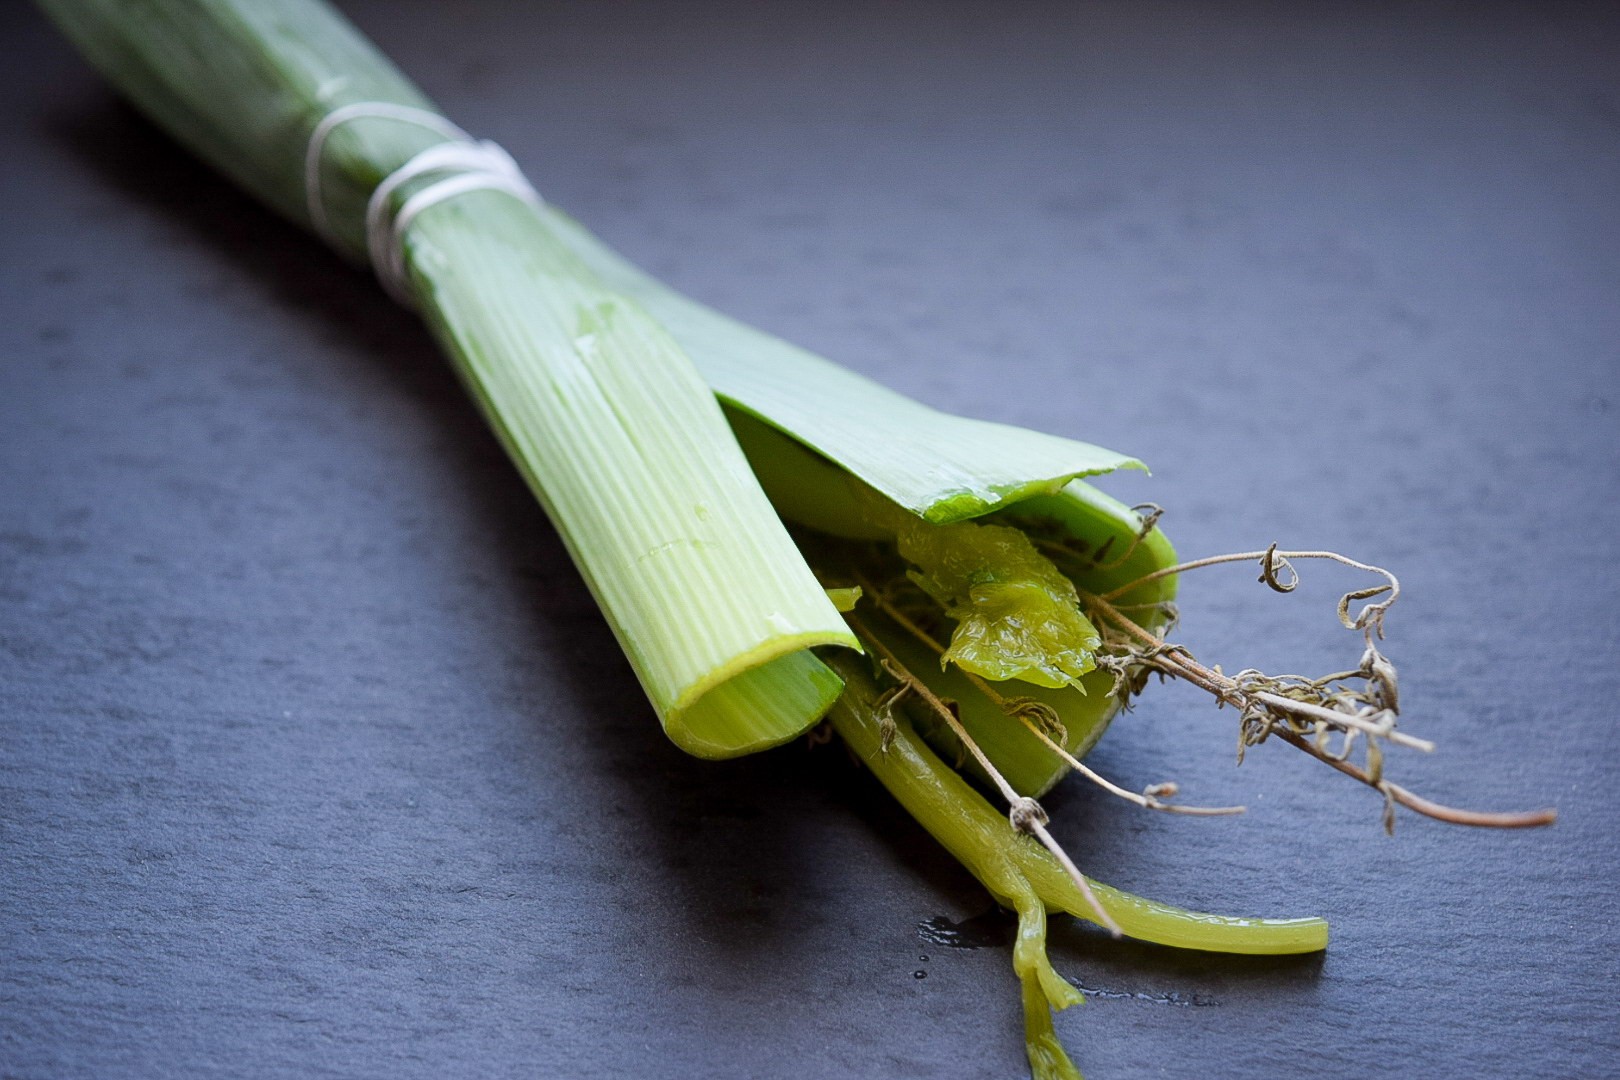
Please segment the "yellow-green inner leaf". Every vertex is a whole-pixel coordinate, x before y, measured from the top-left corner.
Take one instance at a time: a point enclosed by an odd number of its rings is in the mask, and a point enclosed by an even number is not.
[[[1017,679],[1054,689],[1074,684],[1095,667],[1094,652],[1101,640],[1095,628],[1080,610],[1075,586],[1038,552],[1025,534],[1009,526],[966,523],[933,526],[909,516],[897,535],[899,554],[915,567],[907,575],[939,604],[957,624],[942,659],[993,681]]]

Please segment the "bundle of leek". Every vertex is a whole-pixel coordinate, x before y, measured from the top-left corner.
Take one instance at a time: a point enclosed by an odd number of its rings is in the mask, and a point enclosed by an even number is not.
[[[387,60],[320,0],[41,0],[48,13],[118,87],[170,133],[266,202],[352,256],[367,255],[397,296],[418,308],[563,537],[670,737],[687,752],[716,759],[761,750],[799,736],[824,717],[904,805],[1020,919],[1014,966],[1023,982],[1030,1064],[1037,1077],[1077,1076],[1056,1040],[1049,1011],[1081,1000],[1045,959],[1046,913],[1064,910],[1149,941],[1207,950],[1288,954],[1326,946],[1322,920],[1246,920],[1194,914],[1122,894],[1084,879],[1048,835],[1036,798],[1073,767],[1151,670],[1187,678],[1243,710],[1246,740],[1278,735],[1421,811],[1468,821],[1382,779],[1375,754],[1395,734],[1393,673],[1371,642],[1388,599],[1351,620],[1369,632],[1363,674],[1369,694],[1223,676],[1156,636],[1169,621],[1177,567],[1169,544],[1153,524],[1079,479],[1139,463],[1095,446],[937,413],[682,297],[625,263],[571,219],[536,198],[506,157],[451,126]],[[1012,806],[1012,825],[937,755],[954,755]],[[1366,769],[1322,750],[1323,731],[1366,740]],[[1133,794],[1093,777],[1144,806],[1171,810],[1169,784]],[[1283,563],[1273,550],[1260,560],[1273,585]],[[801,528],[796,544],[777,514]]]

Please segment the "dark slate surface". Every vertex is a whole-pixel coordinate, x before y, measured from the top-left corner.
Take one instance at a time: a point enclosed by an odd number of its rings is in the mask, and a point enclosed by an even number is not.
[[[941,406],[1111,444],[1149,457],[1159,474],[1112,484],[1125,499],[1154,498],[1185,553],[1285,544],[1335,547],[1400,569],[1409,594],[1389,622],[1412,728],[1443,747],[1394,766],[1411,786],[1469,806],[1563,808],[1554,830],[1492,835],[1405,817],[1393,841],[1379,832],[1377,798],[1277,745],[1232,770],[1233,720],[1180,691],[1157,691],[1105,741],[1094,760],[1132,785],[1177,776],[1194,798],[1254,805],[1240,822],[1151,817],[1075,785],[1050,800],[1063,838],[1098,877],[1149,895],[1222,912],[1329,915],[1336,935],[1326,956],[1281,961],[1204,957],[1109,941],[1071,924],[1055,932],[1057,966],[1103,994],[1059,1019],[1064,1039],[1092,1078],[1615,1075],[1617,435],[1620,430],[1620,124],[1615,19],[1577,8],[1112,6],[640,7],[366,3],[352,12],[459,120],[508,144],[550,197],[691,293]],[[0,352],[1,1075],[8,1077],[1017,1077],[1024,1072],[1008,949],[927,945],[917,924],[979,915],[985,896],[836,749],[791,748],[734,764],[689,761],[665,742],[555,537],[419,330],[366,279],[226,188],[123,109],[31,10],[5,8]],[[1316,571],[1299,595],[1275,598],[1237,569],[1188,583],[1182,637],[1211,659],[1320,670],[1357,650],[1329,610],[1348,577]]]

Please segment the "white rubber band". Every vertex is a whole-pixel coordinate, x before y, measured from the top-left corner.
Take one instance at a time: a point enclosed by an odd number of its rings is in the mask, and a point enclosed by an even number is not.
[[[331,132],[344,123],[359,118],[386,118],[414,124],[442,135],[449,141],[424,149],[382,180],[368,198],[365,219],[367,251],[373,268],[386,290],[407,307],[412,300],[405,272],[404,235],[412,221],[428,208],[446,200],[476,190],[498,190],[539,208],[544,203],[512,158],[498,143],[475,139],[449,120],[430,111],[386,102],[362,102],[343,106],[326,115],[313,129],[306,149],[304,172],[308,213],[312,227],[331,243],[337,244],[324,203],[321,181],[324,147]],[[406,182],[437,173],[448,174],[411,195],[396,210],[392,205],[394,195]]]
[[[324,201],[322,187],[322,169],[325,144],[332,132],[345,123],[360,118],[393,119],[434,131],[453,141],[471,142],[471,136],[447,119],[431,111],[387,102],[360,102],[338,107],[324,116],[311,132],[306,146],[304,173],[307,212],[312,226],[318,234],[331,243],[334,239]]]

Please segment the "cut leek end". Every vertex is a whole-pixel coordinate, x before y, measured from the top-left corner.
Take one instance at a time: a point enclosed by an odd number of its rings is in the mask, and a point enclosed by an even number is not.
[[[701,758],[716,760],[746,755],[786,743],[806,731],[826,714],[843,689],[843,680],[807,650],[812,646],[841,645],[860,651],[860,645],[853,635],[809,634],[774,640],[737,659],[693,688],[662,717],[666,734],[681,750]]]

